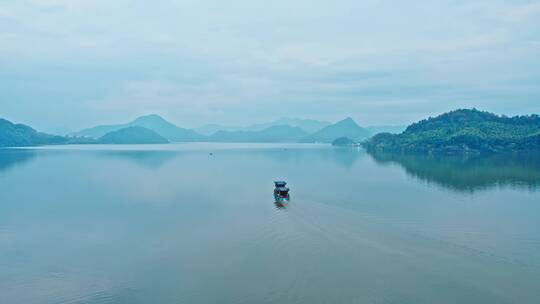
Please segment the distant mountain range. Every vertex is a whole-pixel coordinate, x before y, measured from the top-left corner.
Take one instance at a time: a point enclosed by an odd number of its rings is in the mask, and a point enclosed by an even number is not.
[[[211,135],[219,131],[261,131],[270,127],[277,126],[282,126],[284,125],[293,127],[297,127],[303,130],[307,133],[313,133],[331,124],[328,122],[309,119],[285,118],[281,118],[269,123],[256,124],[248,126],[240,127],[242,126],[228,126],[216,124],[211,124],[196,128],[193,130],[199,133],[205,135]]]
[[[368,130],[358,126],[350,117],[335,124],[331,124],[327,122],[307,119],[283,118],[267,123],[241,127],[215,125],[207,125],[193,130],[181,128],[154,114],[140,117],[127,124],[109,125],[102,125],[87,129],[71,134],[71,136],[98,139],[111,132],[130,127],[143,127],[153,131],[172,142],[190,142],[195,141],[228,142],[316,142],[329,143],[338,137],[346,136],[358,140],[367,138],[370,134]]]
[[[314,143],[331,143],[338,139],[335,145],[350,145],[361,142],[368,151],[437,153],[473,153],[528,150],[540,151],[540,117],[536,115],[509,117],[497,115],[472,109],[460,109],[415,123],[405,128],[397,126],[362,128],[353,119],[348,118],[333,124],[311,120],[285,118],[266,124],[253,125],[240,130],[219,130],[214,132],[208,127],[206,131],[212,131],[211,135],[204,135],[192,130],[179,127],[156,115],[142,116],[127,124],[103,125],[81,131],[66,137],[41,133],[25,125],[12,123],[4,119],[0,119],[0,147],[60,144],[79,144],[112,143],[133,144],[200,141],[219,142],[291,142]],[[376,130],[391,131],[372,136]],[[310,132],[307,129],[316,131]]]
[[[283,118],[269,123],[253,125],[241,128],[243,130],[221,130],[215,131],[210,129],[220,127],[219,125],[207,126],[205,132],[213,133],[209,135],[204,135],[192,130],[179,127],[169,122],[156,114],[140,117],[126,124],[101,125],[73,133],[67,136],[56,136],[38,132],[25,125],[16,125],[6,120],[0,120],[0,146],[19,146],[61,144],[108,144],[117,143],[132,144],[203,141],[222,142],[330,142],[337,137],[348,135],[358,139],[363,138],[368,131],[360,127],[350,118],[335,124],[314,120],[305,119]]]
[[[142,116],[126,124],[110,125],[102,125],[87,129],[71,134],[71,136],[80,137],[88,137],[96,139],[101,137],[110,132],[115,131],[129,127],[142,127],[153,131],[172,142],[181,142],[202,141],[206,137],[192,130],[181,128],[167,121],[158,115],[153,114],[153,115]]]
[[[286,125],[277,125],[275,126],[271,126],[259,131],[218,131],[208,137],[208,141],[217,142],[295,142],[309,134],[300,127],[294,127]]]
[[[536,115],[508,117],[472,109],[461,109],[450,112],[412,124],[401,134],[380,133],[374,136],[363,144],[370,151],[396,152],[403,153],[411,152],[418,153],[458,154],[467,153],[487,153],[510,151],[532,150],[536,151],[540,150],[540,116]]]
[[[245,131],[244,127],[236,126],[232,126],[216,124],[209,124],[196,128],[192,130],[204,136],[209,136],[219,131]]]

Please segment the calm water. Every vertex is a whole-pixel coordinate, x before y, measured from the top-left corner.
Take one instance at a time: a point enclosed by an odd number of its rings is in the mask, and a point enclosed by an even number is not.
[[[540,155],[475,158],[431,158],[370,155],[361,150],[336,149],[313,145],[254,145],[180,144],[160,146],[95,146],[16,150],[0,150],[0,303],[410,303],[538,303],[540,299]],[[291,202],[284,207],[273,204],[273,179],[286,179],[291,187]]]

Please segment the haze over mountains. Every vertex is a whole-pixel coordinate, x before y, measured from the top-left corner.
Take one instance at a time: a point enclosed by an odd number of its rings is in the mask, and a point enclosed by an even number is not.
[[[140,117],[130,122],[121,124],[101,125],[73,133],[66,137],[40,133],[29,127],[21,124],[16,125],[6,120],[0,121],[0,141],[3,146],[25,146],[55,144],[143,144],[175,142],[195,142],[199,141],[222,142],[278,142],[331,143],[336,137],[346,136],[358,140],[367,139],[371,134],[368,130],[357,125],[351,118],[332,124],[328,122],[306,119],[282,118],[272,122],[242,127],[230,127],[215,125],[210,125],[200,128],[206,134],[201,134],[193,130],[179,127],[157,115],[153,114]]]
[[[23,124],[16,124],[4,119],[0,119],[0,147],[20,147],[46,145],[77,144],[159,144],[168,143],[169,141],[154,131],[143,127],[128,127],[112,131],[98,138],[82,137],[67,137],[48,134],[39,132],[28,126]]]
[[[284,117],[269,123],[265,123],[257,124],[246,126],[230,126],[215,124],[210,124],[194,129],[194,131],[204,135],[211,135],[219,131],[260,131],[268,128],[274,126],[280,126],[285,125],[293,127],[298,127],[308,133],[312,133],[317,131],[331,124],[330,122],[308,119],[286,118]]]
[[[331,125],[329,125],[314,133],[301,139],[300,142],[307,143],[320,142],[329,143],[337,138],[342,137],[346,137],[351,139],[354,141],[360,141],[367,138],[372,135],[368,130],[359,126],[353,119],[350,117]]]
[[[153,131],[166,138],[167,140],[175,142],[194,141],[201,141],[205,137],[192,130],[181,128],[167,121],[158,115],[153,114],[151,115],[142,116],[126,124],[108,125],[102,125],[87,129],[71,134],[72,136],[81,137],[88,137],[96,139],[106,135],[107,133],[129,127],[142,127]]]
[[[83,130],[66,137],[41,133],[25,125],[12,123],[0,118],[0,147],[9,147],[60,144],[148,144],[175,142],[192,142],[196,141],[219,142],[289,142],[312,143],[332,143],[338,138],[343,145],[351,145],[361,142],[370,151],[376,151],[406,153],[410,152],[433,153],[469,153],[535,150],[540,150],[540,119],[538,115],[507,117],[471,109],[460,109],[412,124],[399,134],[383,133],[374,134],[371,130],[399,130],[399,127],[378,127],[364,128],[360,126],[350,117],[332,124],[312,120],[292,119],[282,119],[266,124],[262,124],[245,127],[241,130],[219,130],[207,136],[192,130],[179,127],[156,115],[142,116],[126,124],[104,125]],[[278,124],[287,122],[297,125]]]
[[[275,126],[271,126],[259,131],[218,131],[208,137],[208,141],[219,142],[295,142],[309,133],[300,128],[286,125],[277,125]]]
[[[215,142],[303,142],[307,143],[319,142],[328,143],[333,141],[336,137],[347,136],[357,140],[362,140],[372,135],[368,130],[357,125],[350,117],[334,124],[327,122],[308,119],[282,118],[272,122],[241,127],[216,125],[208,125],[192,130],[179,127],[169,122],[158,115],[153,114],[140,117],[128,123],[113,125],[102,125],[87,129],[71,134],[71,136],[98,139],[110,132],[116,131],[130,127],[142,127],[153,131],[172,142],[210,141]]]

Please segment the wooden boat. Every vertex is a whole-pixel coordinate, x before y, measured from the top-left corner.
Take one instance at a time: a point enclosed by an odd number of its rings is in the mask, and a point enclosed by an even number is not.
[[[286,187],[287,183],[284,181],[275,181],[274,197],[276,201],[288,201],[290,198],[289,192],[290,188]]]

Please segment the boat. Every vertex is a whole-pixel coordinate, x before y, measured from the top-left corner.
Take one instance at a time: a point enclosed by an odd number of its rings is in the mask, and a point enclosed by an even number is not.
[[[290,197],[289,192],[290,188],[286,187],[287,183],[284,181],[275,181],[274,184],[275,184],[274,195],[276,202],[285,201],[289,201]]]

